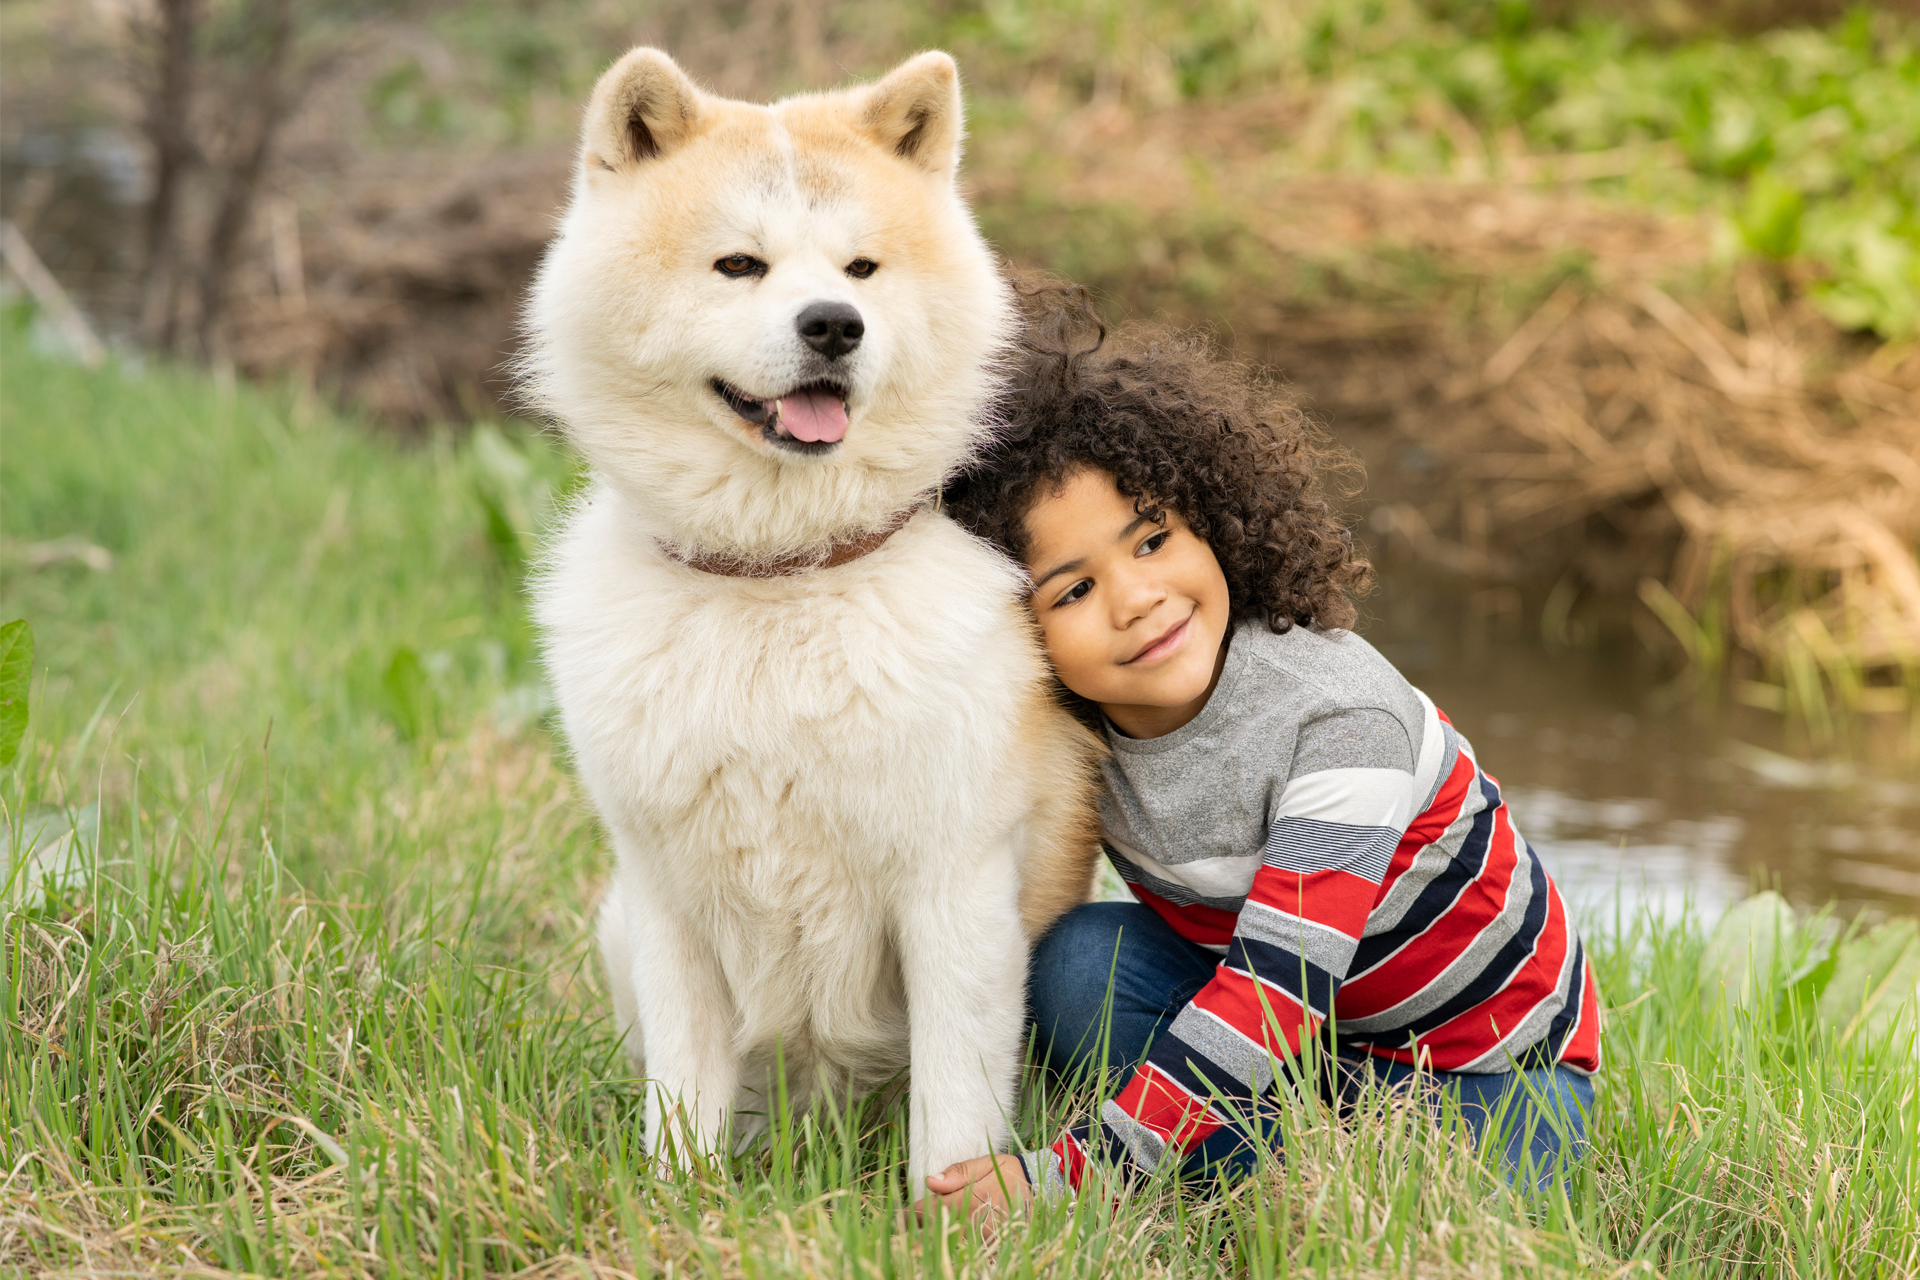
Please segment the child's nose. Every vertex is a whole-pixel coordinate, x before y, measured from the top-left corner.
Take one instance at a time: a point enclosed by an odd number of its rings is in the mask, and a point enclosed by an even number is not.
[[[1154,575],[1141,575],[1128,581],[1126,590],[1120,594],[1117,624],[1122,628],[1150,614],[1166,597],[1165,585]]]

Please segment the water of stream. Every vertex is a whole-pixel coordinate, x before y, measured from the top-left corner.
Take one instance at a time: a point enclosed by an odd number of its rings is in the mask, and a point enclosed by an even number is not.
[[[1920,765],[1901,731],[1905,723],[1856,726],[1851,747],[1814,753],[1779,716],[1742,707],[1720,708],[1671,684],[1672,675],[1634,639],[1553,651],[1519,619],[1475,619],[1468,603],[1402,574],[1388,576],[1367,603],[1361,630],[1443,709],[1474,745],[1481,764],[1500,780],[1519,825],[1578,911],[1610,912],[1616,904],[1671,915],[1690,900],[1710,915],[1759,886],[1776,887],[1802,907],[1834,903],[1844,914],[1920,914]]]

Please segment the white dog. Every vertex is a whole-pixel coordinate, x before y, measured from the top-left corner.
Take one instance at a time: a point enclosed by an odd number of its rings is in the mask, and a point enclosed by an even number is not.
[[[954,185],[963,123],[956,67],[944,53],[921,54],[873,85],[759,107],[706,95],[662,52],[637,48],[604,74],[587,110],[571,205],[543,266],[529,308],[528,388],[590,462],[595,480],[567,518],[538,591],[538,614],[568,739],[618,855],[599,930],[618,1015],[650,1083],[646,1140],[658,1159],[682,1131],[708,1149],[752,1133],[769,1101],[777,1046],[792,1095],[870,1088],[911,1067],[910,1181],[1005,1145],[1021,1048],[1027,945],[1089,890],[1097,842],[1090,807],[1093,739],[1059,710],[1023,605],[1020,572],[928,506],[938,485],[979,443],[994,361],[1012,327],[1009,294]]]

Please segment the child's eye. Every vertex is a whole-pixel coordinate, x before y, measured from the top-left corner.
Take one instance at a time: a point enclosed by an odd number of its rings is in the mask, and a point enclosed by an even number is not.
[[[1170,537],[1170,531],[1162,530],[1150,536],[1143,541],[1137,554],[1141,556],[1152,554],[1162,548]]]
[[[1051,607],[1058,608],[1078,601],[1089,593],[1092,585],[1090,580],[1083,579],[1073,584],[1059,597],[1055,601]]]

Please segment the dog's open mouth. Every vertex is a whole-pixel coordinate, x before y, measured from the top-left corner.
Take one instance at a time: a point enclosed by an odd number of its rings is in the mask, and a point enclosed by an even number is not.
[[[761,427],[763,436],[771,443],[801,452],[824,452],[836,446],[845,436],[849,427],[846,389],[826,380],[805,384],[777,397],[765,399],[754,398],[725,382],[715,378],[712,388],[742,420]]]

